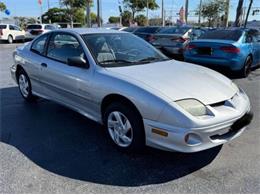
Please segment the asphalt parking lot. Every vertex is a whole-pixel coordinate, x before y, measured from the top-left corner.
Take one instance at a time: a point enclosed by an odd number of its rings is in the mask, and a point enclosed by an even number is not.
[[[17,87],[10,77],[9,68],[12,63],[12,52],[17,45],[0,44],[0,157],[0,193],[260,193],[260,104],[260,69],[253,71],[247,79],[235,79],[235,82],[245,90],[251,101],[254,118],[247,131],[238,138],[223,146],[192,154],[185,154],[161,151],[153,149],[147,149],[143,154],[125,154],[120,152],[111,145],[100,125],[64,107],[43,99],[35,103],[29,104],[24,101],[20,95]]]

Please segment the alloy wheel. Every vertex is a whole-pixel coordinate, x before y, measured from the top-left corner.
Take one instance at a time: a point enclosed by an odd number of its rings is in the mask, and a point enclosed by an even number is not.
[[[133,140],[133,130],[130,122],[126,116],[122,113],[118,111],[112,111],[108,116],[107,122],[107,126],[110,136],[112,139],[118,146],[123,147],[129,147]]]

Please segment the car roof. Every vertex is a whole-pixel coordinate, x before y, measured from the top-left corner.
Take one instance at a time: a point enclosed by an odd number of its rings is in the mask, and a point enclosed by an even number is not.
[[[81,35],[86,34],[96,34],[103,33],[101,34],[106,33],[127,33],[127,32],[110,29],[98,28],[63,28],[65,29],[60,29],[52,31],[53,32],[71,32],[76,33]]]

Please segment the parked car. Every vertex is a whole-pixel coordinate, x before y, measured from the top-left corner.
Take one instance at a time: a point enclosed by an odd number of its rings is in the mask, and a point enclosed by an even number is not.
[[[183,52],[184,48],[189,41],[197,39],[200,36],[205,33],[206,30],[197,28],[185,27],[165,27],[167,28],[163,28],[153,35],[151,39],[150,38],[150,43],[162,51],[165,55],[170,56],[176,56],[183,57]]]
[[[26,31],[26,39],[33,39],[37,36],[44,33],[48,32],[52,30],[54,30],[58,28],[57,25],[47,24],[31,24],[27,26]]]
[[[133,33],[140,27],[137,26],[135,27],[128,27],[121,30],[123,31]]]
[[[200,37],[200,39],[190,42],[187,46],[184,55],[186,61],[209,66],[214,66],[223,67],[229,70],[237,72],[242,76],[245,77],[250,73],[251,68],[255,67],[260,64],[260,46],[259,33],[257,30],[249,29],[223,29],[219,30],[209,31]]]
[[[153,34],[157,33],[162,27],[156,26],[149,26],[145,27],[140,27],[136,29],[133,33],[143,39],[149,42],[150,42],[153,37]]]
[[[2,41],[6,41],[11,44],[12,43],[14,42],[12,41],[22,40],[22,42],[25,38],[25,31],[18,27],[18,26],[10,24],[0,24],[0,40]]]
[[[203,150],[223,144],[239,136],[250,122],[252,118],[249,99],[243,90],[239,88],[230,80],[224,76],[210,69],[183,62],[171,60],[145,41],[129,33],[102,29],[64,29],[46,33],[21,47],[16,48],[13,55],[15,64],[11,68],[11,75],[18,84],[22,97],[28,101],[32,101],[37,96],[49,99],[71,108],[87,117],[104,125],[112,142],[120,149],[128,151],[140,150],[145,144],[154,147],[166,150],[185,152],[194,152]]]

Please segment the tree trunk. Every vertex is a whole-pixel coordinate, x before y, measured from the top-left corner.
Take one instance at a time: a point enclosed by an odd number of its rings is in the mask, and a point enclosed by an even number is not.
[[[244,27],[246,27],[249,15],[250,11],[252,6],[253,0],[250,0],[250,2],[247,13],[245,21]]]
[[[243,1],[245,0],[239,0],[237,8],[236,19],[234,25],[236,27],[240,27],[242,25],[242,21],[243,7]]]
[[[70,18],[70,25],[72,29],[74,26],[73,19],[73,15],[71,13]]]

